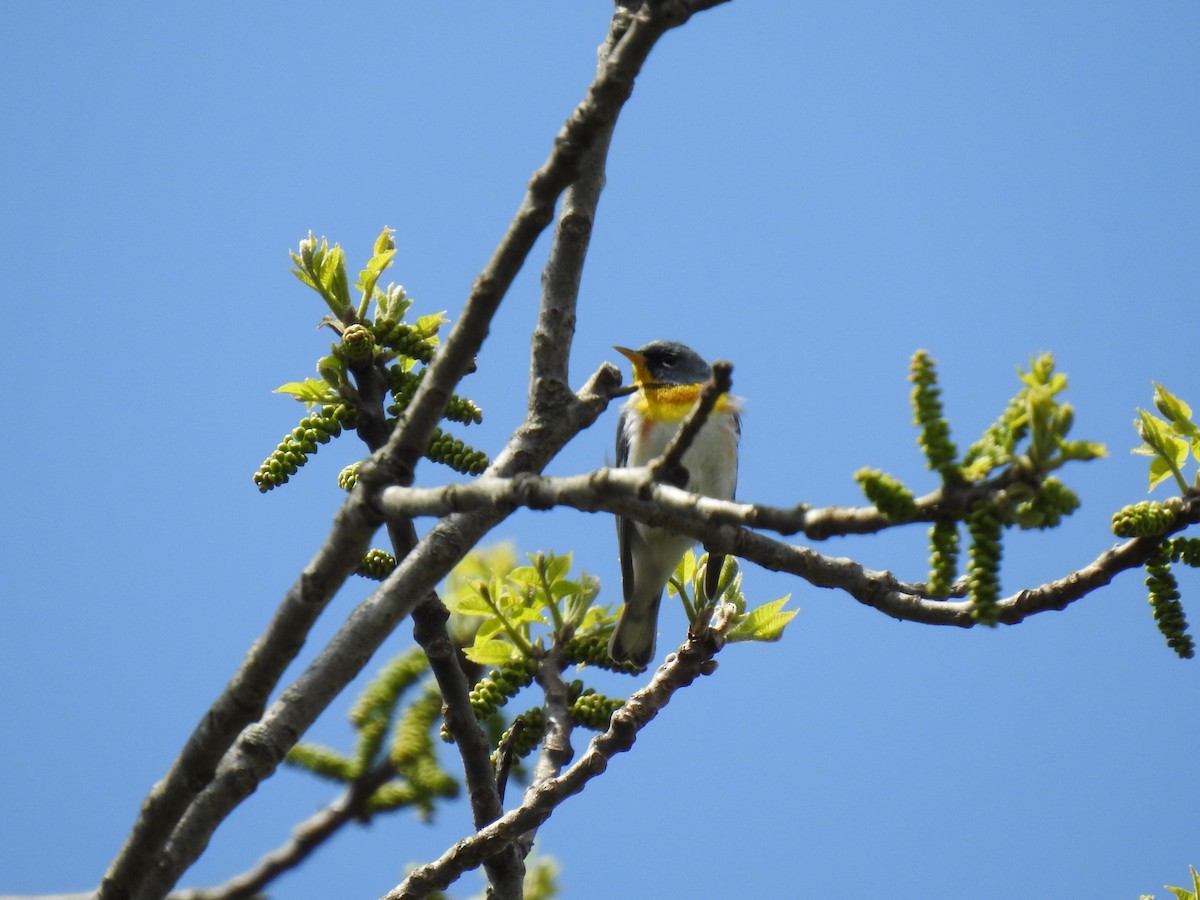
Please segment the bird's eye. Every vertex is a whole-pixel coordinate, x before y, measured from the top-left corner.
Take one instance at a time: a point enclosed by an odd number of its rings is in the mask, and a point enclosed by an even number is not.
[[[664,368],[673,368],[678,361],[676,357],[671,356],[667,356],[662,359],[662,364]]]

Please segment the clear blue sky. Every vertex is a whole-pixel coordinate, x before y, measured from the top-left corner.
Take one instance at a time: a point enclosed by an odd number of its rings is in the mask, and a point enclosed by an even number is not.
[[[589,81],[610,9],[605,3],[295,4],[27,4],[7,10],[0,101],[8,395],[0,616],[0,893],[87,889],[98,881],[138,808],[322,537],[340,498],[332,477],[355,453],[349,443],[324,450],[288,489],[260,497],[249,476],[301,411],[271,388],[308,375],[329,338],[312,330],[323,309],[289,274],[287,252],[311,229],[340,242],[357,264],[382,226],[397,228],[397,274],[423,311],[456,310],[517,206],[526,180]],[[1066,472],[1084,507],[1061,531],[1007,543],[1005,591],[1063,575],[1111,545],[1110,513],[1145,496],[1145,469],[1129,422],[1157,379],[1199,406],[1200,188],[1200,7],[1193,3],[742,3],[704,14],[654,51],[618,130],[583,291],[572,376],[577,385],[620,345],[672,337],[735,363],[735,390],[747,398],[740,496],[762,502],[860,503],[852,472],[876,465],[929,490],[907,411],[906,360],[922,346],[939,360],[952,427],[964,446],[1002,409],[1029,354],[1052,349],[1070,378],[1079,436],[1109,444],[1111,458]],[[792,592],[800,613],[780,645],[729,648],[716,675],[681,694],[622,758],[542,829],[543,849],[560,860],[566,897],[1136,898],[1200,865],[1197,663],[1177,661],[1154,628],[1137,572],[1064,611],[996,631],[943,630],[893,622],[843,596],[749,568],[745,585],[755,600]],[[344,834],[270,893],[279,900],[378,896],[465,831],[466,809],[453,807],[430,828],[403,814]],[[468,392],[489,417],[470,437],[493,452],[522,414],[540,254],[510,292]],[[185,884],[214,884],[248,865],[333,794],[330,787],[287,772],[261,789],[222,829]],[[614,537],[608,518],[562,512],[515,516],[495,533],[525,549],[575,549],[577,562],[617,589]],[[822,549],[915,579],[927,571],[920,530],[880,540],[838,541]],[[552,471],[580,472],[609,460],[616,410],[571,445]],[[328,611],[303,659],[365,592],[355,584]],[[344,697],[311,736],[347,744]],[[1200,577],[1184,577],[1185,607],[1200,625]],[[682,613],[664,615],[660,652],[682,633]]]

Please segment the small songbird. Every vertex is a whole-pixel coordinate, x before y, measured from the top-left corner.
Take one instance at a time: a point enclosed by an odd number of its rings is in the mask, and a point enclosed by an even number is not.
[[[616,466],[639,467],[651,463],[665,451],[686,415],[694,408],[703,386],[711,378],[711,367],[697,352],[678,342],[658,340],[636,350],[614,347],[632,362],[636,390],[622,408],[617,431]],[[694,538],[618,517],[617,528],[625,605],[610,641],[609,654],[614,660],[646,666],[654,656],[658,614],[663,591],[684,553],[696,543]],[[720,397],[714,410],[683,456],[687,490],[719,499],[732,499],[736,488],[740,431],[739,400],[727,394]],[[706,582],[710,597],[714,593],[724,557],[713,556],[709,560]]]

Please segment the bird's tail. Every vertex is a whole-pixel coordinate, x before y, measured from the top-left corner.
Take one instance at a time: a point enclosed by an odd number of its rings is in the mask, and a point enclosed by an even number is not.
[[[627,603],[621,613],[609,643],[609,654],[616,662],[628,662],[640,666],[647,666],[653,658],[656,638],[658,611],[662,593],[649,604],[639,603]]]

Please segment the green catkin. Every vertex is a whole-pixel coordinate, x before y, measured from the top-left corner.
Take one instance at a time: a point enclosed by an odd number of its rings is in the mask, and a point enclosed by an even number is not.
[[[431,732],[433,725],[441,715],[442,699],[436,689],[429,688],[425,694],[413,702],[399,718],[394,730],[390,747],[390,759],[397,771],[403,773],[412,764],[420,758],[434,754]]]
[[[994,626],[998,617],[999,581],[999,568],[1002,551],[1001,541],[1002,521],[997,511],[989,506],[981,504],[972,509],[966,519],[971,542],[968,554],[968,594],[972,604],[971,615],[980,624]]]
[[[396,567],[396,560],[392,555],[381,549],[373,548],[364,555],[356,571],[358,575],[378,581],[386,579]]]
[[[393,365],[388,370],[389,385],[395,402],[386,410],[391,415],[400,415],[409,405],[424,376],[425,370],[417,373],[406,371],[400,365]],[[483,416],[481,408],[472,401],[454,393],[447,405],[443,418],[466,425],[482,423]]]
[[[607,730],[612,715],[625,704],[625,700],[618,698],[611,698],[587,688],[570,704],[569,713],[573,722],[594,731],[602,731]]]
[[[910,380],[913,385],[911,398],[914,415],[914,423],[920,427],[918,442],[927,459],[928,468],[941,474],[944,482],[959,481],[960,475],[956,462],[957,449],[950,437],[950,428],[945,418],[938,385],[934,360],[924,351],[919,351],[913,356],[910,368]]]
[[[1157,548],[1146,564],[1146,583],[1156,625],[1166,639],[1168,645],[1180,658],[1189,659],[1195,655],[1194,641],[1188,632],[1187,621],[1180,601],[1181,597],[1176,579],[1170,569],[1170,549],[1165,544]]]
[[[361,465],[361,461],[350,464],[342,469],[338,476],[338,484],[341,489],[348,492],[354,489],[357,482]]]
[[[487,455],[468,446],[462,441],[436,427],[425,454],[431,460],[448,466],[461,474],[479,475],[486,469],[489,463]]]
[[[286,483],[316,450],[318,446],[339,435],[344,428],[354,427],[355,416],[353,409],[343,404],[321,407],[302,418],[297,426],[277,447],[254,474],[253,479],[261,493]]]
[[[350,710],[349,717],[358,733],[355,755],[358,771],[365,771],[375,758],[391,725],[396,707],[403,693],[425,675],[428,670],[428,662],[423,651],[418,647],[391,660],[369,684]]]
[[[608,654],[608,638],[606,634],[574,636],[563,647],[564,654],[568,662],[583,665],[589,665],[624,674],[639,674],[645,671],[646,667],[627,662],[617,662]]]
[[[1170,542],[1170,557],[1173,562],[1182,562],[1186,565],[1193,567],[1200,567],[1200,538],[1187,538],[1179,537]]]
[[[894,477],[876,469],[864,468],[855,472],[854,477],[867,498],[891,522],[904,522],[909,520],[917,513],[917,506],[913,493]]]
[[[357,767],[354,762],[331,748],[311,743],[300,743],[290,749],[284,759],[287,764],[307,770],[319,777],[343,783],[351,781],[358,774]]]
[[[1080,505],[1079,497],[1056,477],[1048,477],[1043,481],[1034,497],[1019,504],[1016,510],[1016,520],[1020,527],[1026,529],[1034,528],[1043,529],[1055,527],[1059,525],[1063,517],[1071,515]]]
[[[534,707],[514,718],[512,725],[503,733],[498,746],[504,746],[507,742],[512,758],[518,760],[528,756],[540,743],[545,730],[544,711],[539,707]],[[492,761],[494,766],[499,758],[499,749],[492,754]]]
[[[408,323],[379,320],[374,327],[374,337],[378,343],[394,351],[401,356],[428,364],[432,359],[439,342],[436,334],[428,335]]]
[[[1154,501],[1143,501],[1138,503],[1126,506],[1112,516],[1112,530],[1116,536],[1125,538],[1144,537],[1162,534],[1171,528],[1176,518],[1177,512],[1164,504]]]
[[[523,688],[532,683],[536,671],[537,663],[529,659],[520,659],[499,668],[493,669],[475,685],[469,695],[470,704],[477,719],[484,719],[493,714]],[[452,738],[444,723],[441,729],[441,737],[443,741],[450,742]]]
[[[945,598],[951,594],[958,572],[959,534],[958,525],[954,520],[943,519],[935,522],[930,530],[930,563],[931,569],[928,581],[929,595],[936,598]]]

